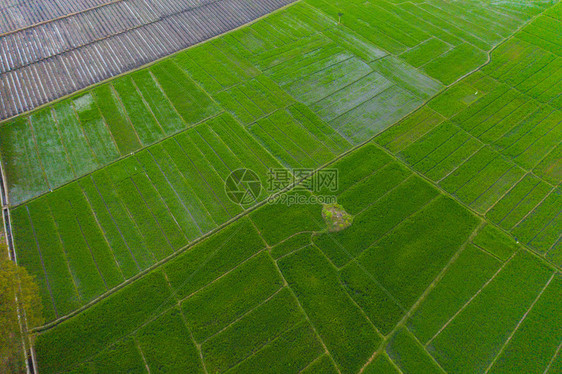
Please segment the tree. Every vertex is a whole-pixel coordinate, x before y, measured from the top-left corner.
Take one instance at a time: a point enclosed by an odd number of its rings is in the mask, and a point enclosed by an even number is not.
[[[25,364],[24,344],[28,346],[34,342],[34,334],[25,329],[41,325],[45,322],[42,316],[42,306],[38,287],[25,268],[19,266],[9,259],[0,259],[0,372],[14,373],[21,372]],[[18,312],[21,316],[25,315],[25,321],[18,318]],[[0,249],[6,253],[5,245],[0,245]]]

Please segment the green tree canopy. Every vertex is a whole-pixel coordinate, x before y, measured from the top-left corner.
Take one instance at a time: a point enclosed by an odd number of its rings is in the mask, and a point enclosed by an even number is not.
[[[0,258],[0,372],[20,372],[25,364],[25,357],[23,344],[33,344],[34,336],[25,330],[25,325],[22,320],[23,331],[21,330],[17,312],[24,313],[29,328],[43,324],[44,320],[42,316],[42,306],[38,287],[25,268],[19,266],[7,258]],[[6,248],[3,243],[0,247],[0,251],[6,254]]]

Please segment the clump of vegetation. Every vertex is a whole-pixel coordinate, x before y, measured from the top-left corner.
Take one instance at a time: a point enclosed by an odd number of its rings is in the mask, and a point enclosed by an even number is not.
[[[328,227],[328,231],[333,232],[337,232],[345,229],[350,226],[353,222],[353,216],[345,211],[342,205],[335,203],[330,204],[323,204],[322,215]]]
[[[42,306],[38,288],[33,279],[24,268],[19,266],[4,255],[8,250],[3,242],[0,246],[2,253],[0,257],[0,372],[11,373],[20,372],[25,366],[25,355],[22,350],[24,341],[17,313],[24,313],[29,327],[38,326],[43,323],[42,312]],[[23,330],[25,337],[25,345],[33,344],[34,336]],[[21,327],[25,329],[26,325]]]

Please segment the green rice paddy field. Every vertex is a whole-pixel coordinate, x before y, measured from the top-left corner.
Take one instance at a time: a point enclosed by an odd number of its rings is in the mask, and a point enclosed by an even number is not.
[[[557,1],[303,0],[242,28],[22,116],[0,123],[0,147],[18,263],[28,269],[40,287],[47,325],[37,326],[36,361],[39,373],[268,373],[561,373],[562,364],[562,6]],[[328,233],[320,204],[267,204],[270,169],[316,169],[337,168],[338,191],[311,191],[298,185],[290,194],[310,198],[332,193],[354,220],[350,228]],[[265,186],[256,202],[240,206],[229,200],[224,185],[232,170],[251,168]]]

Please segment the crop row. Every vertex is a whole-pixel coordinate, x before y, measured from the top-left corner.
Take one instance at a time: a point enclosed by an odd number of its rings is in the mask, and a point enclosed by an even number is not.
[[[162,269],[151,273],[53,330],[41,335],[37,349],[40,354],[39,368],[46,372],[58,372],[70,369],[95,372],[108,365],[129,369],[140,366],[141,354],[149,370],[188,370],[193,373],[202,371],[203,364],[214,371],[230,370],[241,372],[257,368],[277,357],[271,371],[284,367],[295,372],[305,367],[324,352],[293,294],[283,286],[281,275],[268,255],[260,251],[264,244],[248,220],[242,220],[176,258]],[[84,340],[75,332],[78,327],[88,334],[88,348],[61,351],[65,345]],[[139,301],[151,298],[139,308],[134,305],[138,292],[145,292]],[[48,359],[56,351],[60,356],[56,363]],[[105,325],[100,329],[95,328],[96,322]],[[125,320],[127,313],[131,314],[131,320]],[[201,344],[200,352],[196,346],[196,341]],[[111,320],[119,325],[111,325]]]
[[[548,90],[551,86],[546,86],[550,81],[550,85],[556,81],[549,77],[556,74],[560,68],[560,62],[562,61],[553,54],[519,38],[515,37],[499,46],[493,53],[491,63],[484,68],[483,71],[498,80],[529,94],[534,98],[539,99],[541,93]]]
[[[524,40],[536,45],[559,56],[562,56],[562,46],[560,45],[558,32],[561,25],[561,20],[543,15],[538,17],[518,33],[518,36]],[[559,8],[559,4],[555,5]]]
[[[506,160],[500,155],[488,147],[483,147],[465,161],[438,183],[447,191],[455,195],[464,202],[480,212],[485,212],[507,192],[512,188],[525,173],[523,170]]]
[[[554,293],[559,292],[560,278],[547,266],[535,257],[521,250],[514,240],[493,226],[485,225],[453,261],[444,274],[413,314],[407,324],[408,330],[414,334],[418,343],[409,343],[424,349],[429,352],[446,372],[470,372],[490,370],[494,372],[529,370],[544,371],[554,357],[559,341],[548,338],[539,338],[531,351],[544,353],[539,360],[526,359],[534,354],[522,348],[524,339],[536,335],[539,323],[549,323],[551,318],[559,318],[560,313],[554,310],[559,303],[552,300]],[[474,355],[469,359],[455,349],[460,345],[469,346]],[[393,356],[393,352],[388,352],[396,363],[402,356]],[[550,332],[557,337],[560,333],[556,327]],[[492,308],[495,314],[489,314]],[[517,295],[512,294],[517,289]],[[533,325],[537,330],[531,330]]]
[[[384,56],[380,54],[370,57],[364,50],[369,44],[359,44],[366,46],[361,50],[350,47],[347,39],[336,38],[332,35],[337,29],[331,29],[323,32],[335,41],[331,43],[320,37],[315,37],[297,42],[294,49],[279,48],[261,55],[258,63],[266,69],[265,73],[297,99],[306,104],[322,118],[348,138],[355,142],[360,142],[377,133],[411,110],[421,102],[418,96],[425,98],[433,94],[440,89],[440,85],[436,82],[395,58],[386,57],[375,61],[370,66],[349,51],[353,52],[369,61]],[[295,50],[305,53],[302,58],[296,59],[299,55]]]
[[[306,168],[313,169],[329,161],[349,147],[348,143],[339,135],[317,117],[306,106],[298,104],[284,110],[280,110],[250,126],[249,131],[282,163],[286,166],[294,168]]]
[[[477,372],[484,371],[494,364],[495,357],[502,352],[502,347],[513,332],[517,332],[519,323],[524,317],[528,318],[530,314],[526,315],[536,299],[542,296],[543,291],[553,274],[552,270],[531,255],[525,252],[518,252],[506,265],[501,267],[499,272],[495,273],[489,282],[454,315],[436,334],[428,343],[427,348],[446,371],[457,372]],[[547,339],[536,343],[541,347],[552,345]],[[470,356],[465,355],[458,347],[464,347],[472,352]],[[462,281],[463,288],[467,282]],[[479,326],[471,329],[470,326]]]
[[[513,90],[509,90],[492,102],[480,101],[465,112],[471,111],[473,115],[469,118],[465,119],[462,112],[458,117],[453,118],[454,122],[474,136],[487,143],[493,143],[510,133],[522,121],[539,109],[539,104],[535,101],[528,98],[520,94]],[[490,98],[494,94],[490,92]]]
[[[33,1],[33,8],[26,3],[22,3],[17,1],[6,1],[0,9],[4,15],[0,24],[0,34],[6,33],[15,30],[31,26],[37,23],[47,21],[58,18],[69,13],[73,13],[82,12],[87,10],[104,4],[108,2],[107,0],[92,0],[82,1],[77,3],[72,1],[64,0],[52,0],[54,1],[39,0]]]
[[[163,63],[146,70],[116,80],[112,84],[100,86],[87,93],[75,97],[34,113],[30,116],[3,125],[0,129],[2,141],[0,145],[4,164],[8,173],[10,204],[15,205],[72,180],[107,164],[121,156],[125,156],[143,147],[185,128],[218,113],[218,106],[172,63]],[[31,161],[31,165],[21,164],[21,151]]]
[[[487,214],[487,217],[506,230],[510,230],[519,223],[545,198],[552,188],[535,176],[531,174],[527,174],[524,178],[511,189]]]
[[[317,248],[313,247],[307,247],[280,260],[279,266],[290,287],[294,291],[302,306],[324,342],[341,371],[347,373],[356,372],[374,351],[381,339],[378,333],[364,316],[356,305],[352,303],[343,287],[339,283],[337,274]]]
[[[535,333],[525,325],[557,319],[541,310],[556,310],[551,301],[557,291],[555,280],[545,287],[553,271],[525,252],[512,255],[518,248],[514,241],[492,226],[486,225],[469,243],[465,243],[480,221],[453,200],[440,195],[424,181],[414,177],[402,181],[410,174],[376,146],[368,145],[335,163],[341,174],[341,203],[355,213],[367,207],[371,214],[358,213],[352,226],[337,234],[343,237],[348,230],[368,227],[380,233],[377,244],[369,247],[370,240],[364,240],[362,253],[339,270],[331,264],[332,256],[310,242],[331,234],[312,234],[324,228],[319,204],[291,205],[267,204],[176,257],[161,267],[38,337],[39,369],[46,372],[59,372],[70,369],[95,372],[108,366],[130,369],[142,367],[143,359],[150,369],[201,371],[203,363],[211,371],[255,372],[267,369],[272,372],[323,371],[355,372],[365,364],[380,344],[383,334],[388,334],[433,281],[437,281],[405,327],[395,332],[384,354],[375,358],[368,369],[400,367],[403,371],[423,368],[425,373],[442,366],[448,369],[468,370],[493,362],[485,353],[492,350],[496,355],[517,323],[543,288],[544,292],[521,325],[498,363],[517,364],[519,337]],[[131,161],[109,173],[110,183],[120,183],[146,174]],[[477,359],[469,361],[449,350],[459,340],[473,346]],[[540,364],[549,360],[555,352],[557,339],[539,344],[545,355]],[[492,342],[481,348],[466,337],[470,334],[490,334]],[[351,191],[368,191],[373,201],[363,197],[355,202]],[[480,311],[498,301],[494,315]],[[394,179],[398,187],[384,195],[391,183],[385,180]],[[464,329],[476,322],[485,332]],[[389,223],[383,220],[404,215],[403,210],[413,213]],[[381,205],[380,201],[393,194],[401,196]],[[412,200],[411,207],[397,206],[395,202]],[[181,134],[187,138],[204,125]],[[193,149],[203,147],[202,143],[193,142]],[[217,151],[223,161],[227,154]]]
[[[477,102],[465,112],[462,112],[452,120],[459,123],[465,128],[480,124],[468,130],[478,136],[484,141],[497,146],[501,153],[508,157],[525,169],[529,170],[541,165],[535,172],[547,179],[553,179],[555,184],[557,176],[556,171],[548,173],[545,166],[556,161],[552,157],[556,154],[557,142],[560,136],[562,115],[560,111],[547,105],[540,107],[532,100],[514,94],[517,99],[506,104],[504,98],[507,93],[493,100],[493,94]],[[483,122],[476,118],[486,118]],[[482,128],[489,128],[482,133]]]
[[[485,225],[472,240],[472,243],[467,244],[449,266],[439,281],[416,310],[407,323],[408,329],[415,334],[417,338],[424,345],[434,337],[439,331],[494,275],[500,268],[519,248],[513,239],[493,226]]]
[[[336,23],[319,10],[305,2],[296,4],[283,12],[277,13],[270,16],[264,20],[241,30],[237,30],[231,34],[233,39],[236,40],[245,47],[243,54],[252,60],[263,53],[275,48],[278,48],[296,41],[300,39],[325,30],[335,26]]]
[[[559,237],[560,221],[557,214],[558,204],[549,182],[556,184],[560,181],[559,154],[560,147],[556,145],[559,138],[560,112],[548,106],[538,108],[527,102],[513,102],[513,98],[521,98],[521,94],[501,86],[495,88],[451,119],[472,133],[478,133],[485,143],[448,121],[443,122],[412,142],[406,137],[415,130],[417,124],[436,117],[427,109],[416,112],[377,139],[379,143],[394,151],[399,151],[398,155],[410,165],[438,183],[446,190],[477,211],[486,212],[489,219],[510,231],[522,241],[544,254],[555,263],[560,263]],[[505,125],[511,126],[509,130],[500,130],[506,134],[492,141],[481,134],[489,134]],[[499,152],[488,146],[484,143],[493,144]],[[534,174],[524,171],[534,169]],[[542,202],[551,193],[551,198]],[[496,111],[503,104],[503,109]],[[491,128],[489,123],[496,123]]]
[[[341,269],[340,278],[350,294],[382,334],[387,335],[411,307],[465,241],[476,226],[478,220],[451,199],[439,198],[406,219],[372,246],[365,242],[365,249],[361,255]]]
[[[375,139],[375,142],[392,152],[400,152],[426,134],[443,121],[443,117],[438,113],[426,106],[424,106],[386,130]]]
[[[248,168],[256,171],[265,187],[269,168],[278,168],[279,164],[253,140],[247,132],[229,116],[224,115],[121,160],[14,210],[14,234],[19,259],[41,282],[45,299],[53,298],[53,302],[46,303],[48,319],[64,315],[129,278],[220,225],[243,210],[226,196],[224,184],[231,171],[241,168]],[[264,199],[266,195],[263,191],[259,199]]]
[[[447,85],[452,83],[467,73],[476,69],[487,61],[487,57],[486,53],[469,43],[464,43],[457,46],[432,60],[422,67],[422,70],[432,77]]]
[[[401,54],[400,57],[413,66],[417,68],[423,66],[451,49],[451,45],[439,39],[435,37],[435,36],[414,47]]]
[[[473,245],[468,245],[446,271],[443,277],[408,321],[407,326],[423,344],[427,343],[452,316],[488,281],[501,265],[498,260]]]
[[[512,230],[513,235],[539,252],[548,256],[555,264],[560,264],[562,260],[561,251],[560,231],[562,227],[562,192],[560,188],[556,188],[546,195],[543,200],[520,221]]]
[[[55,54],[48,58],[33,61],[29,64],[0,76],[0,86],[7,95],[0,95],[0,118],[7,118],[21,113],[83,88],[158,59],[240,26],[288,4],[289,0],[269,0],[256,4],[241,3],[237,0],[228,0],[225,2],[206,4],[186,10],[185,4],[173,4],[178,11],[165,17],[152,17],[155,21],[141,24],[117,34],[105,34],[101,39],[87,41],[79,47]],[[142,14],[131,17],[113,16],[107,24],[114,26],[123,24],[125,19],[138,18],[144,20],[151,17]],[[69,39],[84,33],[75,26],[71,27]],[[57,28],[49,28],[50,23],[44,26],[49,34],[57,34]],[[41,52],[50,44],[46,42],[40,44]],[[238,8],[237,17],[232,17],[232,8]],[[102,10],[123,6],[120,4],[113,4]],[[50,38],[47,34],[46,39],[57,40],[59,35]],[[110,27],[102,23],[98,30]],[[141,7],[145,7],[144,2],[138,1]],[[171,2],[166,2],[164,6],[169,6]],[[66,19],[54,22],[66,22]],[[155,12],[162,13],[162,8]],[[30,32],[24,29],[23,33]]]
[[[405,161],[466,203],[478,211],[485,212],[504,196],[523,176],[527,171],[533,170],[539,177],[556,184],[560,178],[557,140],[560,136],[560,112],[548,106],[543,106],[521,93],[502,84],[495,83],[481,73],[460,82],[429,102],[428,106],[452,118],[436,126],[439,117],[427,108],[413,114],[377,138],[377,142],[395,152]],[[484,88],[484,95],[476,99],[470,90]],[[458,100],[458,104],[446,109],[444,105],[450,100]],[[425,132],[422,136],[418,135],[421,130]]]
[[[256,78],[220,93],[215,96],[219,103],[242,123],[248,125],[258,120],[271,114],[278,109],[284,108],[295,101],[284,91],[272,81],[263,74]]]
[[[434,373],[436,374],[443,373],[443,370],[428,353],[417,339],[409,332],[404,328],[400,328],[392,337],[386,349],[387,354],[400,369],[403,372],[409,373],[412,372]]]

